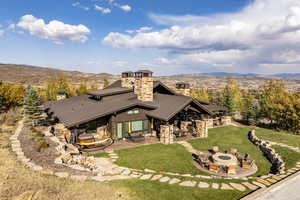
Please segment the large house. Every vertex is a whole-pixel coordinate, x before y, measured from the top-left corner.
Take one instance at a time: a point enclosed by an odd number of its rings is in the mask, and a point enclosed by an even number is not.
[[[123,72],[121,79],[113,83],[105,89],[91,92],[83,95],[48,103],[46,110],[49,116],[57,122],[62,124],[72,132],[80,130],[84,132],[100,132],[116,139],[126,138],[133,134],[154,134],[159,137],[163,126],[171,126],[176,129],[185,129],[184,124],[189,124],[185,122],[199,121],[212,118],[218,112],[225,112],[226,109],[200,101],[188,96],[190,88],[188,84],[184,83],[176,83],[176,91],[169,88],[160,81],[154,81],[151,71],[145,70],[134,72]]]

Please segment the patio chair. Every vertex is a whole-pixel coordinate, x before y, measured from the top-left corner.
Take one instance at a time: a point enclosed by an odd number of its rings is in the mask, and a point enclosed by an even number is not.
[[[235,155],[237,153],[237,149],[234,148],[230,148],[229,151],[229,153]]]
[[[216,173],[219,173],[220,169],[221,169],[219,165],[217,165],[212,163],[208,165],[209,169],[209,171]]]
[[[228,166],[226,169],[226,173],[229,174],[236,174],[237,167],[235,166]]]
[[[253,167],[254,161],[254,160],[249,159],[247,160],[242,160],[241,165],[242,168],[245,169],[251,169]]]
[[[219,152],[219,147],[218,146],[214,146],[212,149],[212,153],[215,154]]]

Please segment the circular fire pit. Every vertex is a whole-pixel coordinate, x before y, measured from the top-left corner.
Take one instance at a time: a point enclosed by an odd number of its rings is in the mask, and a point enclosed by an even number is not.
[[[217,165],[228,166],[234,166],[238,165],[238,161],[236,157],[236,156],[229,154],[219,153],[215,153],[217,154],[212,155],[212,158],[215,164],[216,163]]]

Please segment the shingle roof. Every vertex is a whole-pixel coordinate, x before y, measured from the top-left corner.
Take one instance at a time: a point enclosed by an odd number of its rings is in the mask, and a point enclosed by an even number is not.
[[[117,87],[113,87],[115,88],[106,88],[102,90],[100,90],[89,92],[87,94],[98,97],[102,97],[114,95],[119,94],[128,93],[133,91],[133,89],[127,88]]]
[[[135,94],[132,92],[130,93],[126,93],[112,96],[104,97],[102,100],[98,101],[90,98],[90,95],[84,95],[73,97],[66,99],[50,103],[47,107],[49,108],[48,113],[53,113],[55,117],[56,117],[63,123],[68,127],[71,127],[77,125],[99,118],[113,113],[118,111],[136,106],[140,106],[145,107],[150,109],[154,109],[157,107],[151,102],[142,102],[137,99]]]

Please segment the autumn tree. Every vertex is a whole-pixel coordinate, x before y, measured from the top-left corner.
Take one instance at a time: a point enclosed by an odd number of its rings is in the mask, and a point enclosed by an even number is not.
[[[94,91],[98,90],[98,86],[96,84],[92,84],[89,90],[90,91]]]
[[[88,89],[87,91],[87,87],[85,83],[81,83],[79,87],[76,91],[77,95],[79,95],[87,93]]]
[[[257,123],[259,112],[258,100],[256,100],[254,96],[250,91],[247,90],[242,93],[242,99],[241,114],[246,123],[250,125],[254,125]]]
[[[208,90],[205,88],[200,88],[198,91],[198,93],[197,98],[202,101],[209,102],[209,97]]]
[[[52,77],[53,78],[48,79],[46,83],[46,99],[49,101],[55,101],[57,97],[58,88],[56,83],[56,79]]]
[[[8,83],[2,83],[0,86],[0,91],[1,103],[0,107],[2,108],[2,111],[5,111],[10,109],[11,108],[23,105],[24,101],[24,96],[25,90],[24,86],[20,85],[15,85]]]
[[[110,83],[109,82],[105,77],[103,80],[103,88],[104,88],[108,87]]]

